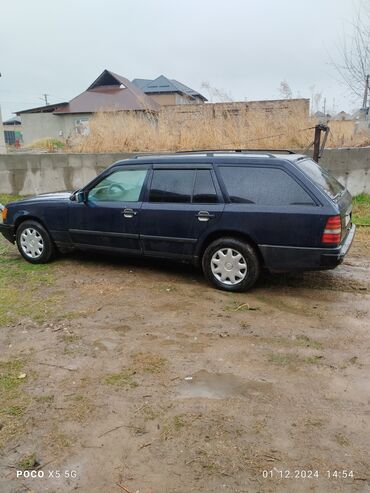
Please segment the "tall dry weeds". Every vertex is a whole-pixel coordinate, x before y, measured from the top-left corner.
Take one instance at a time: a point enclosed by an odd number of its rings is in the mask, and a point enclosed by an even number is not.
[[[155,115],[149,112],[115,112],[101,111],[95,114],[90,121],[90,130],[88,136],[75,136],[68,141],[68,148],[76,152],[140,152],[212,149],[252,148],[305,149],[313,140],[313,126],[318,122],[314,119],[301,114],[279,115],[279,113],[251,112],[244,115],[236,115],[231,111],[223,112],[222,116],[211,118],[200,111],[182,115],[167,111],[162,111]],[[370,144],[369,134],[355,133],[353,121],[332,121],[330,124],[331,132],[327,143],[327,147],[356,146]]]

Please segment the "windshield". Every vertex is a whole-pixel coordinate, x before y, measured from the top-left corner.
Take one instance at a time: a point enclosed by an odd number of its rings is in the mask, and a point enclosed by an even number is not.
[[[317,185],[321,188],[333,199],[342,194],[345,188],[337,179],[325,170],[319,166],[316,162],[310,159],[297,162],[297,166]]]

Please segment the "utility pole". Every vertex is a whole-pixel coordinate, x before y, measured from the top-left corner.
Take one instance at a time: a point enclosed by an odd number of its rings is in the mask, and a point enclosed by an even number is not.
[[[369,75],[367,75],[365,81],[364,95],[363,100],[362,107],[360,111],[360,115],[362,113],[363,116],[362,117],[363,120],[368,120],[368,102],[369,82]]]
[[[1,108],[0,106],[0,154],[5,154],[7,153],[7,149],[5,143],[5,137],[2,119]],[[0,72],[0,78],[2,74]]]
[[[369,81],[369,75],[367,75],[365,80],[365,84],[364,95],[362,108],[365,110],[367,109],[368,103],[368,99]]]
[[[40,99],[43,99],[45,102],[46,107],[49,103],[48,102],[48,98],[49,94],[43,93],[42,96],[44,96]]]

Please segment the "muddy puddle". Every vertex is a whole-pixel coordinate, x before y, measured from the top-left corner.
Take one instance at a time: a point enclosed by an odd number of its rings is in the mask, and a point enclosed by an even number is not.
[[[201,370],[191,376],[187,376],[178,386],[177,391],[177,398],[195,398],[218,399],[222,399],[243,397],[246,398],[266,391],[272,388],[272,384],[267,382],[243,379],[233,374],[225,373],[211,373],[205,370]]]

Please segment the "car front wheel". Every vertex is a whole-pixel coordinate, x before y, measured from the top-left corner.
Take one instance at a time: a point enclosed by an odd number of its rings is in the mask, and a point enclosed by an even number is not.
[[[220,289],[234,292],[245,291],[252,287],[258,278],[260,271],[260,263],[257,255],[253,247],[246,242],[240,240],[235,238],[222,238],[214,241],[205,250],[202,261],[203,270],[206,277],[213,285]]]
[[[56,248],[47,231],[41,224],[36,221],[26,221],[21,223],[16,232],[16,241],[18,249],[22,256],[29,262],[35,264],[41,264],[49,262],[54,256],[56,252]]]

